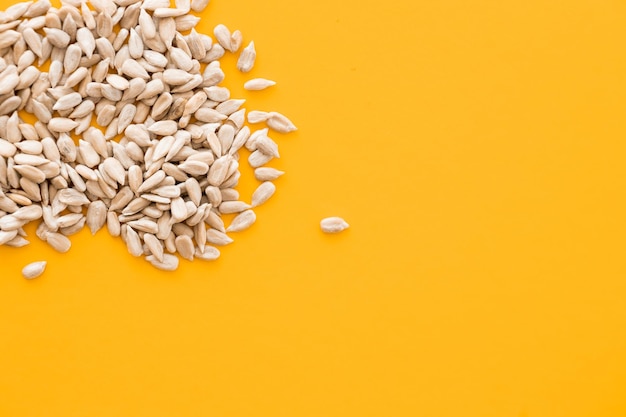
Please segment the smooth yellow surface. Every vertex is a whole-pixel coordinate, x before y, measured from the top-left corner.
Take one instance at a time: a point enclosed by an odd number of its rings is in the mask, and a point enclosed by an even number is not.
[[[271,164],[288,172],[279,181],[276,197],[258,210],[258,223],[235,239],[216,263],[182,261],[178,273],[163,273],[128,255],[122,242],[101,231],[94,238],[86,231],[72,238],[71,253],[59,256],[35,238],[27,249],[0,248],[0,417],[200,416],[249,417],[620,417],[626,415],[626,139],[626,3],[615,0],[342,1],[212,0],[199,28],[207,33],[220,21],[257,43],[258,64],[248,77],[235,72],[233,56],[223,62],[233,96],[248,97],[247,108],[284,111],[299,127],[298,133],[276,137],[283,157]],[[346,233],[330,237],[319,232],[320,218],[341,215],[353,226]],[[279,85],[262,93],[245,93],[240,85],[250,77],[272,77]],[[45,275],[31,282],[20,277],[21,266],[41,258],[50,261]],[[248,181],[240,189],[247,199],[255,183]]]

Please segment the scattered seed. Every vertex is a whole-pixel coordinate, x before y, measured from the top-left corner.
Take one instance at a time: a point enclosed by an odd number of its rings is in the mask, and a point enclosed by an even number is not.
[[[262,78],[256,78],[248,81],[244,84],[244,89],[251,91],[256,91],[263,90],[269,87],[276,85],[276,82],[274,81]]]
[[[252,207],[256,207],[266,202],[275,193],[276,189],[275,185],[269,181],[265,181],[257,187],[252,196],[251,202]]]
[[[255,46],[252,40],[247,47],[243,49],[238,60],[237,65],[238,70],[245,73],[250,71],[253,67],[255,62],[256,56]]]
[[[323,219],[320,224],[322,231],[326,233],[337,233],[341,232],[346,229],[349,228],[349,224],[345,220],[340,217],[329,217]]]
[[[227,232],[237,232],[242,231],[249,228],[256,220],[256,215],[253,210],[247,210],[242,212],[234,218],[230,225],[227,229]]]
[[[40,261],[38,262],[34,262],[27,265],[22,269],[22,275],[27,279],[33,279],[41,275],[44,271],[46,267],[47,263],[46,261]]]

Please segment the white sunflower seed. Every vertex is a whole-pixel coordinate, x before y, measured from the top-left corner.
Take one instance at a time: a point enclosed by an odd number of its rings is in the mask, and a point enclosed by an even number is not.
[[[256,220],[256,215],[253,210],[245,210],[235,217],[227,229],[227,232],[237,232],[242,231],[249,228]]]
[[[322,220],[321,219],[320,226],[323,232],[328,233],[337,233],[341,232],[346,229],[349,228],[349,224],[345,220],[340,217],[329,217]]]
[[[22,269],[22,274],[24,278],[29,279],[33,279],[41,275],[44,271],[46,267],[47,263],[46,261],[37,261],[39,262],[34,262],[27,265]]]
[[[163,261],[159,261],[154,255],[150,255],[146,256],[146,260],[147,260],[155,267],[162,270],[167,271],[173,271],[177,269],[179,264],[178,258],[174,255],[168,254],[163,254]]]
[[[46,234],[46,241],[52,248],[61,253],[67,253],[71,247],[71,241],[67,237],[60,233],[52,232]]]
[[[257,187],[252,196],[251,203],[252,207],[256,207],[264,203],[272,197],[276,190],[275,185],[269,181],[265,181]]]
[[[256,179],[260,181],[273,181],[275,180],[284,174],[284,172],[270,167],[260,167],[255,169],[254,174]]]
[[[237,62],[237,69],[240,71],[245,73],[251,71],[254,65],[256,58],[256,53],[254,43],[252,40],[247,47],[243,49]]]

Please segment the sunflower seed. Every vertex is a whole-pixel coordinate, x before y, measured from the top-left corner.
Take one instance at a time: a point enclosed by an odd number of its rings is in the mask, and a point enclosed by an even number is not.
[[[255,169],[254,174],[256,179],[260,181],[271,181],[275,180],[284,174],[284,172],[273,168],[267,167],[260,167]]]
[[[107,207],[103,201],[95,201],[89,204],[86,216],[86,222],[92,234],[93,235],[104,226],[107,220]]]
[[[237,232],[242,231],[250,227],[256,220],[256,215],[253,210],[245,210],[235,217],[228,228],[227,227],[227,232]]]
[[[67,237],[60,233],[52,232],[46,234],[46,241],[52,248],[61,253],[67,253],[71,247],[71,241]]]
[[[323,232],[328,233],[337,233],[341,232],[346,229],[349,228],[349,224],[345,220],[340,217],[329,217],[324,219],[320,222],[320,226]]]
[[[267,121],[267,125],[272,129],[280,133],[288,133],[297,130],[296,126],[285,116],[279,113],[275,112],[270,112]]]
[[[270,113],[262,111],[253,111],[255,110],[248,112],[248,122],[251,123],[259,123],[267,121],[270,117]]]
[[[68,110],[74,108],[82,102],[82,96],[78,93],[74,92],[63,96],[59,99],[57,101],[53,106],[53,110],[58,111]]]
[[[252,196],[251,203],[252,207],[256,207],[266,202],[270,198],[272,197],[276,190],[275,185],[269,181],[265,181],[257,187]]]
[[[252,40],[247,47],[243,49],[237,62],[237,69],[240,71],[245,73],[250,71],[253,67],[255,62],[256,56],[255,46]]]
[[[227,214],[240,213],[247,210],[251,208],[251,206],[241,201],[223,201],[219,206],[219,211],[223,214]]]
[[[146,260],[147,260],[155,267],[162,270],[167,271],[173,271],[177,269],[179,262],[178,258],[175,255],[165,254],[163,256],[163,261],[159,261],[154,255],[150,255],[146,256]]]
[[[274,81],[262,78],[256,78],[248,81],[244,84],[244,89],[251,91],[256,91],[263,90],[269,87],[276,85],[276,82]]]
[[[183,235],[176,237],[175,241],[175,245],[178,252],[183,258],[193,262],[195,250],[194,244],[191,238],[187,235]]]
[[[37,261],[39,262],[34,262],[27,265],[22,269],[22,274],[24,278],[29,279],[33,279],[41,275],[44,271],[46,267],[47,263],[46,261]]]

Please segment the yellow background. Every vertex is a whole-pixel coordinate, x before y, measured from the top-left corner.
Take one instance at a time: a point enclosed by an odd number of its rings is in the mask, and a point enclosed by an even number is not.
[[[626,2],[615,0],[489,0],[347,1],[212,0],[199,27],[206,34],[220,21],[257,42],[258,64],[248,77],[235,73],[233,56],[222,61],[234,96],[248,97],[247,108],[284,111],[299,127],[298,133],[276,137],[283,157],[271,165],[287,171],[274,198],[258,210],[258,224],[237,236],[216,263],[182,261],[177,273],[163,273],[128,255],[122,242],[101,231],[94,238],[86,231],[72,238],[73,249],[59,256],[32,236],[33,244],[23,249],[0,248],[0,417],[90,416],[361,417],[616,417],[626,415],[626,163],[626,24]],[[319,219],[331,215],[344,216],[353,227],[342,235],[328,236],[319,232]],[[279,85],[265,92],[245,93],[240,85],[252,75],[275,79]],[[50,261],[45,275],[32,282],[20,277],[21,266],[39,258]],[[254,185],[249,180],[240,189],[247,199]]]

